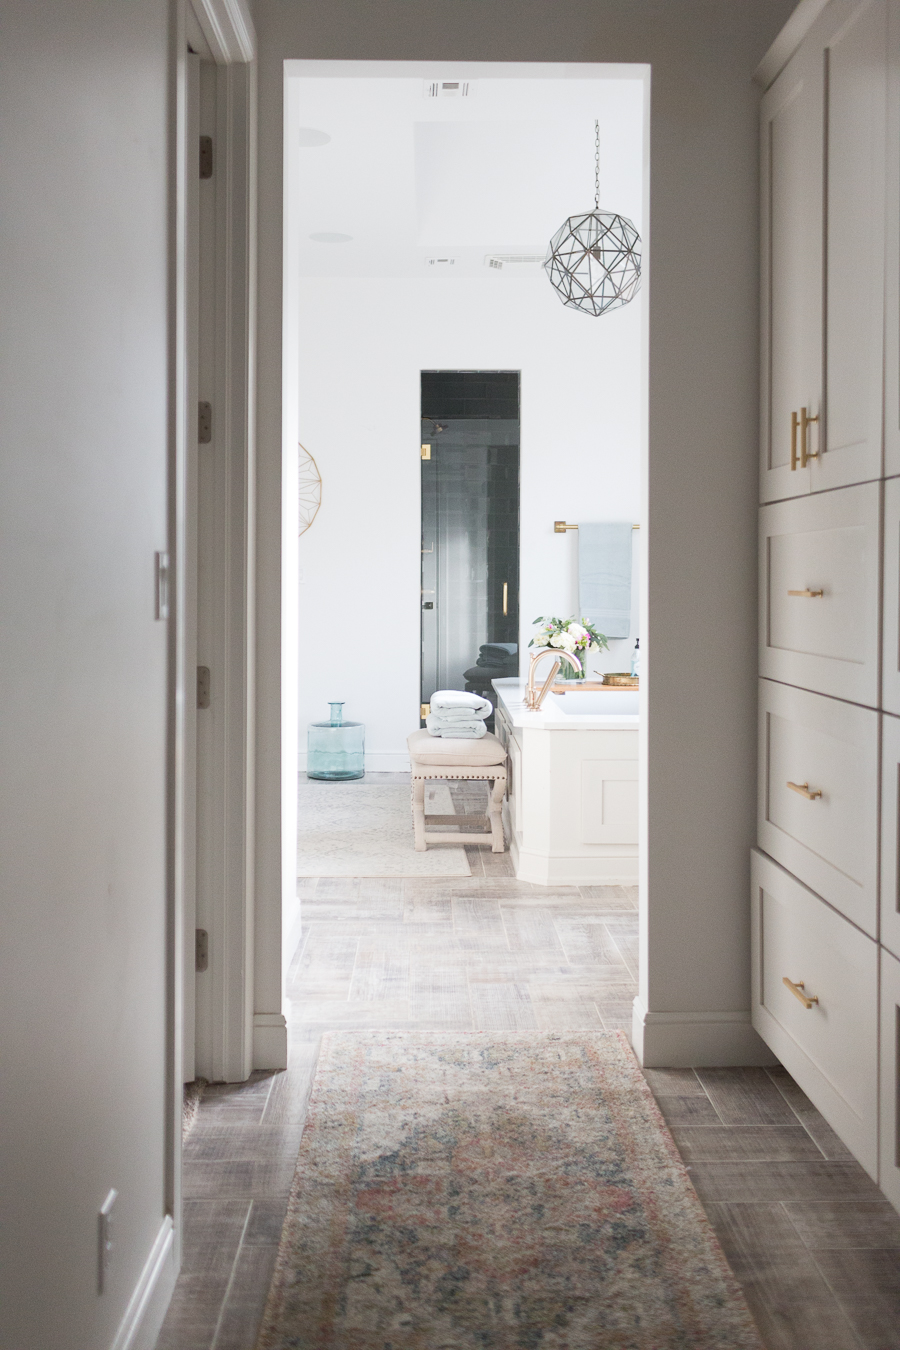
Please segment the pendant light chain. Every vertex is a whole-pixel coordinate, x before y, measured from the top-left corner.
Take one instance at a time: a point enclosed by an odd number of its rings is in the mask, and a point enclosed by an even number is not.
[[[595,210],[599,210],[599,161],[600,157],[599,140],[599,120],[595,120]]]

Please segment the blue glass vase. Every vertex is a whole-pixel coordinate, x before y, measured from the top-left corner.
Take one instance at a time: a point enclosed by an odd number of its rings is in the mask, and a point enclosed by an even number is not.
[[[334,780],[358,779],[364,777],[364,724],[359,722],[344,722],[342,714],[343,702],[331,702],[330,706],[331,716],[329,721],[308,724],[308,735],[307,778]]]

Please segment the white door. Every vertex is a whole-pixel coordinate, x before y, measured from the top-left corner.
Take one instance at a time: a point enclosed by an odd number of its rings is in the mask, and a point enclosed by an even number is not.
[[[882,948],[880,953],[881,963],[881,1042],[880,1065],[880,1132],[879,1185],[895,1206],[900,1208],[900,962]]]
[[[885,713],[882,718],[882,762],[880,906],[880,941],[900,959],[900,718]]]
[[[883,323],[887,5],[884,0],[833,0],[823,18],[828,30],[820,39],[824,91],[825,212],[824,225],[824,393],[818,457],[811,465],[811,491],[874,479],[882,472]]]
[[[769,501],[808,493],[810,486],[809,467],[800,465],[799,410],[806,407],[808,416],[818,414],[821,392],[822,262],[822,170],[821,139],[823,87],[821,67],[813,47],[805,43],[762,99],[761,189],[762,221],[761,501]]]

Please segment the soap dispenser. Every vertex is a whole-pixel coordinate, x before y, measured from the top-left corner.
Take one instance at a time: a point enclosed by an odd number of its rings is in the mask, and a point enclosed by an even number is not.
[[[640,662],[639,637],[636,641],[631,663],[631,675],[638,678],[640,674]]]

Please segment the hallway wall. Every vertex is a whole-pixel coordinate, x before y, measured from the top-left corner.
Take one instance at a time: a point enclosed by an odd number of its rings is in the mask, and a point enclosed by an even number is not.
[[[110,1350],[152,1251],[161,1257],[162,1292],[174,1277],[166,1161],[166,624],[154,619],[154,552],[165,549],[169,396],[170,5],[167,0],[118,5],[99,0],[47,0],[4,6],[0,36],[0,259],[0,438],[0,689],[0,1032],[2,1039],[0,1342],[4,1350]],[[111,1187],[116,1190],[111,1261],[105,1293],[97,1293],[98,1212]]]
[[[651,64],[649,419],[644,453],[643,626],[646,645],[642,807],[646,842],[642,895],[642,977],[635,1037],[649,1064],[750,1062],[766,1053],[749,1025],[749,853],[755,818],[756,497],[758,352],[757,97],[752,71],[793,9],[793,0],[759,0],[749,5],[717,0],[504,0],[488,6],[468,0],[385,0],[376,7],[354,0],[256,0],[260,40],[260,205],[259,650],[280,650],[293,680],[297,631],[281,630],[281,233],[283,61],[292,58],[437,60],[450,79],[454,60],[647,62]],[[260,665],[258,809],[261,823],[257,881],[257,984],[269,1000],[280,997],[281,860],[286,862],[284,900],[295,905],[290,869],[294,765],[278,763],[282,716],[289,717],[294,687]],[[698,652],[702,653],[703,691],[698,695]]]

